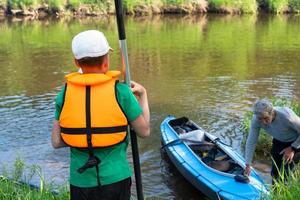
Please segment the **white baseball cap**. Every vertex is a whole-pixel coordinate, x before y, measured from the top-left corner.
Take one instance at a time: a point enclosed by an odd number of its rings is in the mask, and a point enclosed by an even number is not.
[[[86,57],[97,57],[102,56],[108,53],[111,49],[106,38],[102,32],[95,30],[87,30],[89,31],[85,31],[81,32],[74,37],[72,41],[72,51],[76,59],[80,59]]]

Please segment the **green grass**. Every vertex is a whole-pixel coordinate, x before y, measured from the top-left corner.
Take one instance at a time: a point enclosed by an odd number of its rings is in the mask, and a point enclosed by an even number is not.
[[[24,200],[64,200],[69,199],[69,195],[67,191],[65,189],[58,192],[58,194],[53,194],[48,188],[32,189],[29,185],[25,184],[22,184],[16,181],[13,181],[3,176],[0,176],[0,199],[3,200],[17,200],[15,199]]]
[[[53,185],[49,184],[46,184],[40,167],[36,165],[26,166],[23,160],[18,156],[15,161],[13,165],[13,169],[10,171],[8,171],[6,166],[3,164],[0,179],[0,200],[66,200],[70,199],[69,191],[69,187],[65,185],[66,186],[60,186],[59,188],[55,187],[55,191]],[[40,180],[40,184],[37,186],[33,186],[29,184],[30,180],[35,176],[38,176]],[[145,197],[145,200],[159,200],[162,198],[156,197]],[[137,197],[131,196],[131,200],[136,200]],[[27,174],[23,173],[28,170]]]
[[[290,173],[290,174],[288,177],[284,178],[284,172],[283,170],[280,174],[280,178],[276,181],[275,182],[272,188],[271,195],[271,199],[274,200],[294,200],[299,199],[300,189],[300,168],[298,167],[294,172]]]
[[[68,189],[66,186],[59,188],[57,194],[52,193],[53,188],[52,185],[46,184],[41,171],[40,167],[33,165],[29,167],[25,166],[24,162],[18,157],[14,163],[14,167],[12,171],[8,171],[4,165],[1,173],[4,174],[0,176],[0,200],[64,200],[69,199]],[[30,187],[29,182],[34,176],[38,176],[40,180],[40,184],[39,184],[38,188],[34,188]],[[26,170],[30,171],[26,176],[24,172]]]
[[[257,142],[256,151],[256,155],[259,156],[265,156],[270,157],[270,150],[272,146],[272,137],[265,132],[265,130],[261,129],[260,132],[259,138]],[[299,116],[300,116],[300,105],[294,101],[290,101],[286,99],[273,99],[272,102],[273,106],[285,107],[289,107],[290,108]],[[253,115],[253,111],[248,111],[244,116],[244,118],[242,122],[243,131],[245,136],[244,139],[244,144],[246,141],[246,139],[249,133],[251,121]]]

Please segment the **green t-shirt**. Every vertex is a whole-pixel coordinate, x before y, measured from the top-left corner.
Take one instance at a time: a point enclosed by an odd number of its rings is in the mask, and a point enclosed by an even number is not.
[[[127,158],[126,152],[128,144],[128,136],[124,142],[113,147],[104,148],[100,149],[95,149],[94,153],[101,161],[99,168],[99,173],[101,185],[105,185],[117,182],[127,178],[131,176],[132,174]],[[95,167],[88,169],[81,174],[76,171],[85,164],[88,158],[88,151],[84,150],[85,151],[74,148],[70,148],[70,184],[79,187],[95,187],[99,184],[97,182],[96,169]],[[128,120],[128,121],[132,121],[142,114],[142,110],[138,102],[128,86],[123,83],[117,83],[116,89],[117,99]],[[59,120],[60,115],[63,102],[65,86],[59,93],[56,98],[55,110],[55,119]]]

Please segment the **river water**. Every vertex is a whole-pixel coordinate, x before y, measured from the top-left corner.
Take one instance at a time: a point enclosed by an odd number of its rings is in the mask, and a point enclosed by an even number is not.
[[[243,148],[241,144],[243,138],[240,123],[245,113],[257,98],[268,97],[286,98],[300,102],[300,16],[243,16],[207,15],[205,16],[177,16],[128,18],[125,22],[132,79],[143,84],[148,91],[151,114],[151,138],[139,140],[141,163],[145,196],[166,199],[199,199],[201,195],[182,178],[160,150],[160,123],[167,115],[186,116],[224,140],[243,155]],[[97,19],[93,18],[32,21],[23,19],[4,20],[0,21],[0,64],[1,68],[0,79],[0,163],[8,170],[18,155],[29,165],[35,164],[40,165],[47,181],[63,185],[68,179],[68,149],[53,150],[50,143],[50,135],[54,111],[54,99],[64,82],[64,77],[67,73],[77,70],[73,64],[70,46],[72,37],[82,30],[97,29],[104,32],[115,51],[110,56],[112,69],[119,69],[120,61],[116,23],[114,17]],[[267,182],[268,174],[262,174]],[[127,157],[132,158],[130,152]]]

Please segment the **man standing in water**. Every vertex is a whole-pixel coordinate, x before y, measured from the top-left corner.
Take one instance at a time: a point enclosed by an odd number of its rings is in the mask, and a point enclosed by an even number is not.
[[[254,114],[251,123],[250,131],[248,137],[246,144],[245,154],[246,164],[245,174],[249,176],[251,170],[250,165],[252,160],[259,134],[260,128],[264,129],[267,133],[273,137],[271,154],[272,158],[272,167],[271,174],[274,180],[278,179],[279,174],[279,170],[283,169],[287,172],[293,169],[294,165],[293,161],[295,153],[300,149],[300,118],[290,109],[286,107],[273,107],[271,103],[267,99],[263,99],[255,102],[253,109]]]
[[[126,84],[117,81],[117,76],[121,73],[116,71],[109,71],[109,55],[110,47],[103,33],[95,30],[88,30],[80,33],[73,38],[72,45],[72,49],[75,59],[76,66],[81,68],[82,73],[76,72],[66,76],[67,82],[65,86],[58,95],[56,99],[56,110],[52,133],[52,146],[55,148],[70,146],[70,192],[71,200],[129,200],[131,195],[130,189],[131,185],[131,171],[126,156],[126,152],[129,141],[127,131],[128,124],[136,131],[137,135],[143,138],[150,135],[150,130],[149,125],[150,117],[146,89],[141,85],[132,81],[130,89]]]

